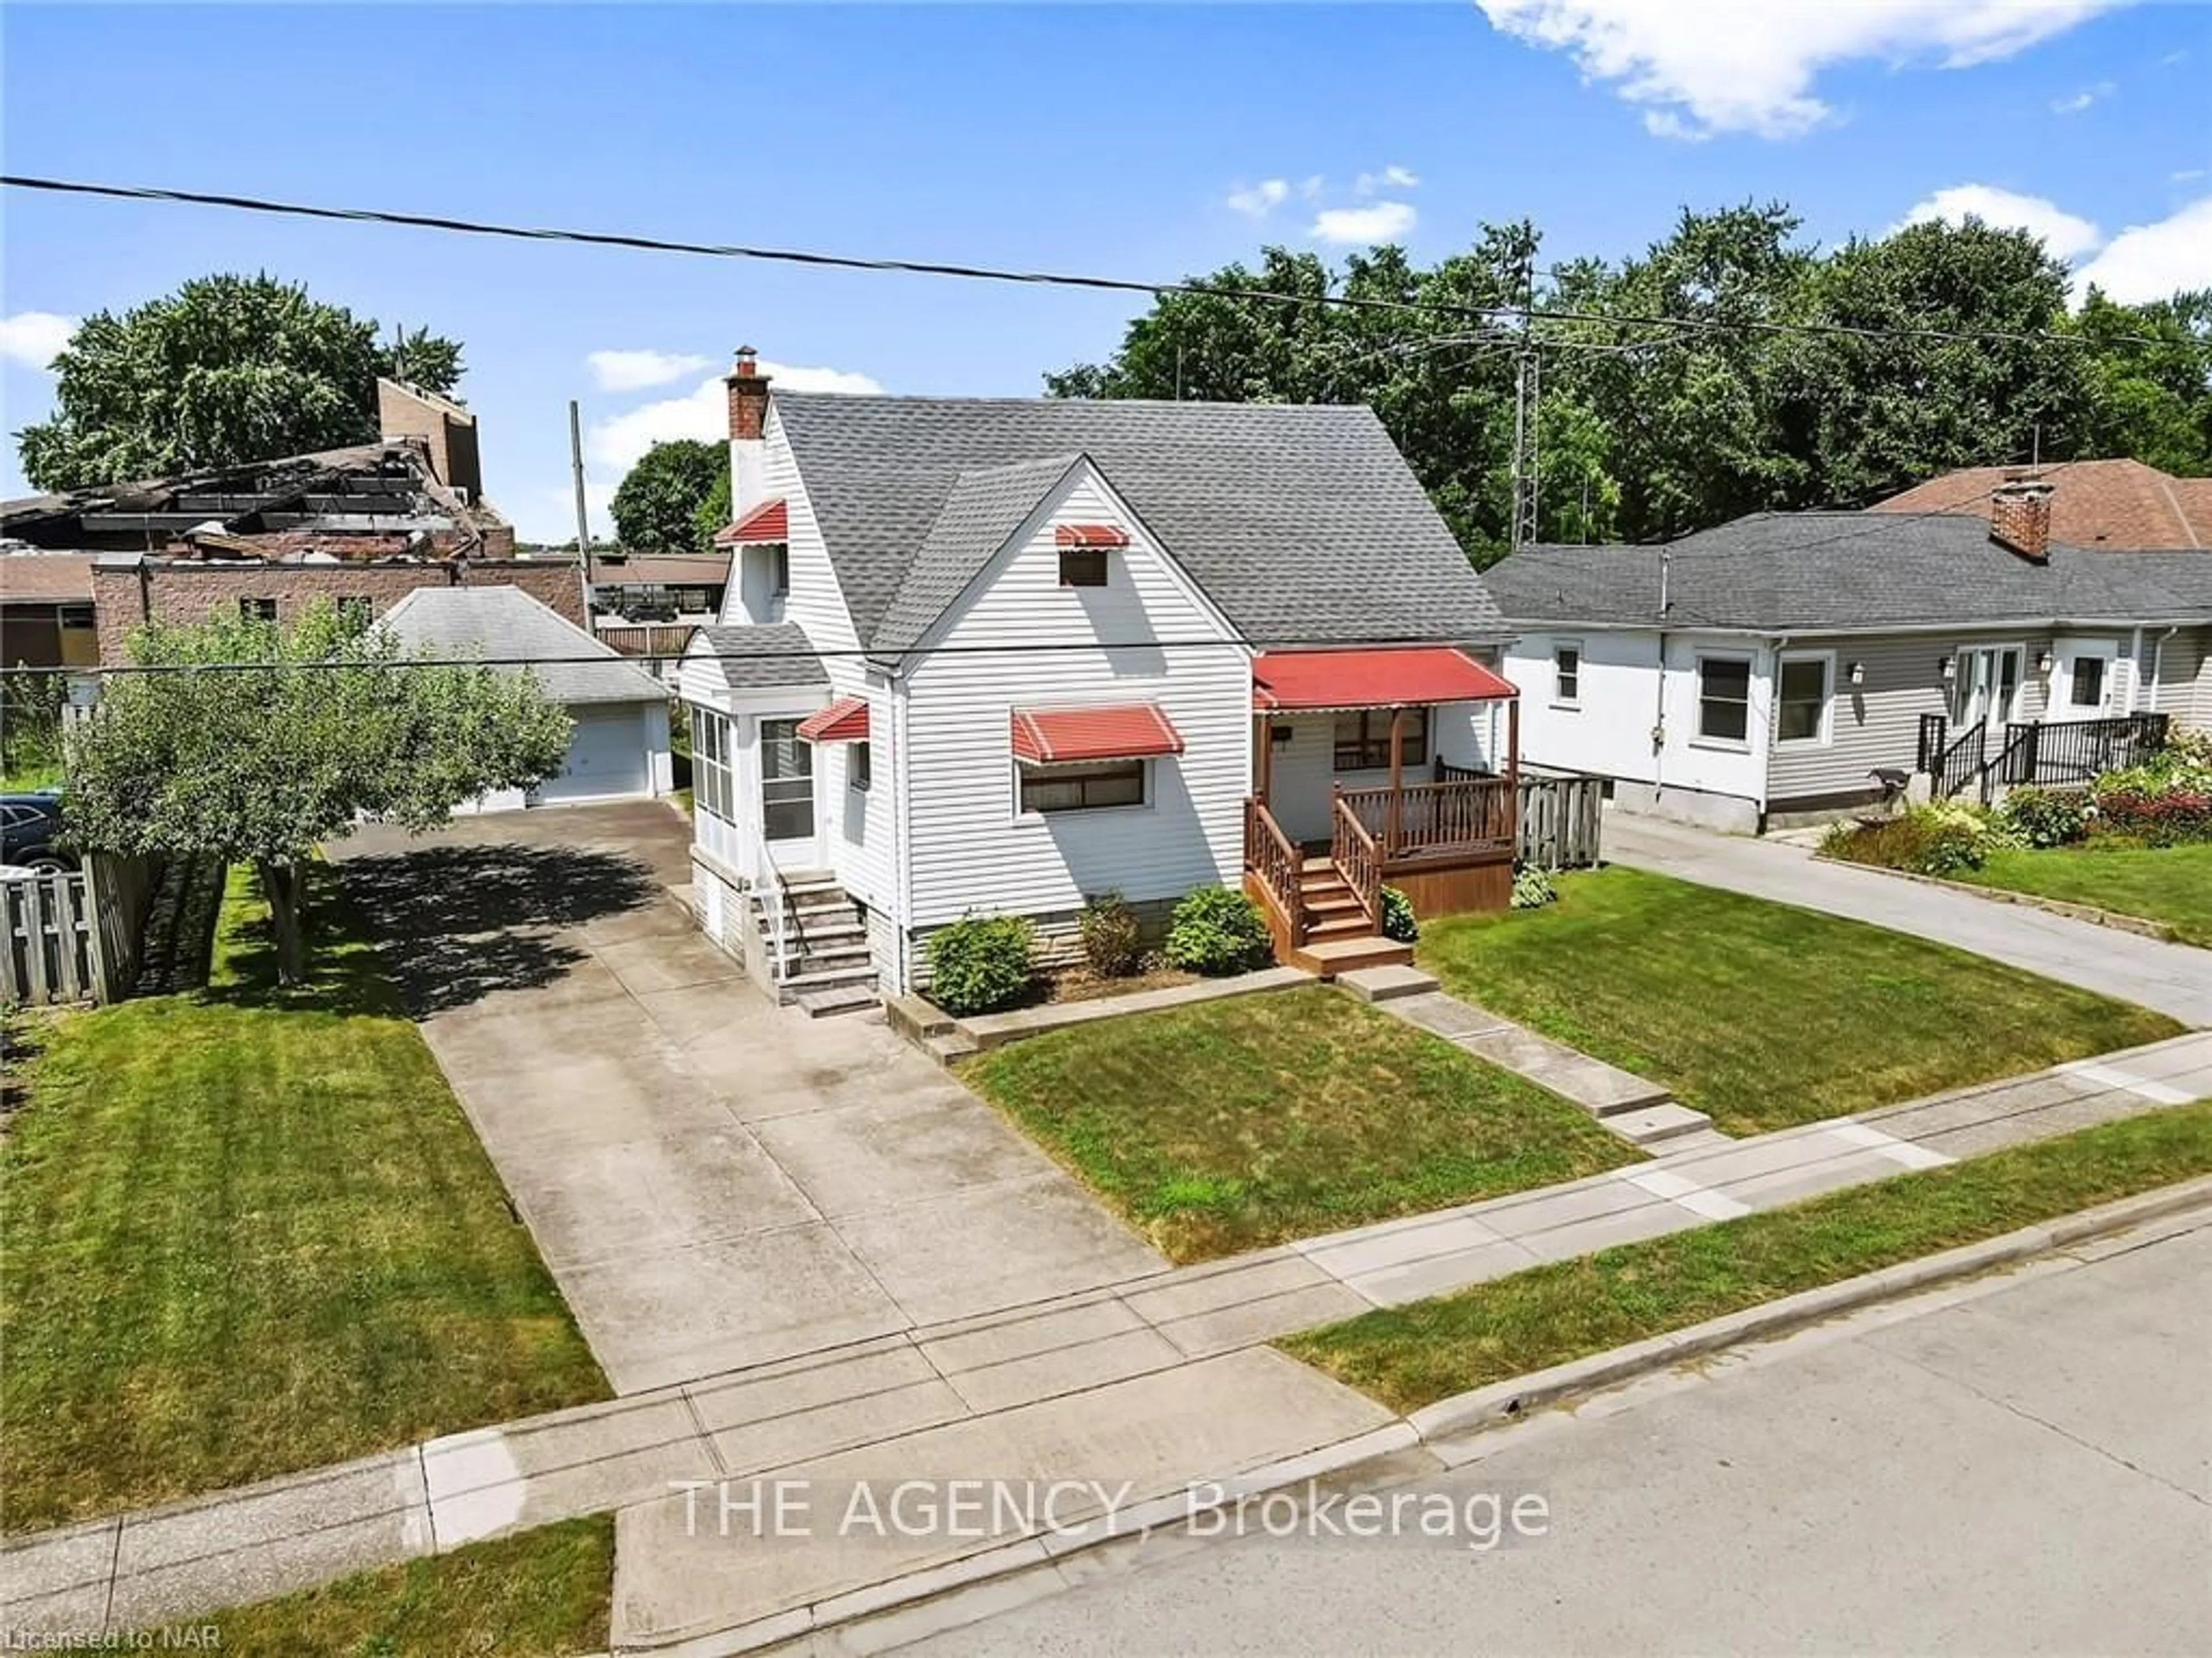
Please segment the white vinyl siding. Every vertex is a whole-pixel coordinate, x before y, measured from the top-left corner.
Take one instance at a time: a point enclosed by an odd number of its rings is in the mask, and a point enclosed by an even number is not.
[[[1235,882],[1241,870],[1243,805],[1250,780],[1250,660],[1172,562],[1146,542],[1133,518],[1088,468],[1079,471],[1017,547],[1000,555],[925,642],[961,647],[915,658],[906,690],[913,926],[935,926],[971,911],[1041,914],[1078,908],[1086,896],[1115,888],[1133,901],[1176,896],[1199,884]],[[1186,742],[1184,753],[1152,761],[1146,805],[1069,813],[1022,813],[1009,740],[1014,708],[1073,706],[1157,702]],[[1132,530],[1131,545],[1111,551],[1106,587],[1060,586],[1055,523],[1114,523]],[[1066,640],[1102,641],[1049,651],[976,652],[972,647]],[[1223,640],[1219,646],[1104,649],[1103,641]]]

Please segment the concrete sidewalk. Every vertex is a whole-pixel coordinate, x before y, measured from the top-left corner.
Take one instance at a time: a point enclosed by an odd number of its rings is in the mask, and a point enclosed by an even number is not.
[[[1816,860],[1807,847],[1727,835],[1615,811],[1604,822],[1605,854],[1613,861],[1872,924],[1963,949],[2063,982],[2160,1011],[2193,1028],[2212,1027],[2212,952],[2075,920],[2024,906],[2000,904],[1869,871]]]
[[[1046,1551],[1040,1538],[1012,1533],[960,1554],[936,1543],[737,1546],[710,1524],[691,1529],[672,1481],[785,1478],[828,1483],[941,1474],[1127,1480],[1147,1495],[1243,1473],[1384,1433],[1393,1419],[1373,1403],[1263,1347],[1277,1336],[1619,1243],[1674,1231],[2212,1093],[2212,1034],[2197,1034],[2014,1080],[1752,1139],[1700,1146],[1557,1187],[1421,1215],[639,1394],[610,1403],[431,1441],[404,1451],[23,1540],[0,1552],[5,1628],[127,1629],[194,1614],[569,1515],[618,1510],[616,1645],[648,1649],[746,1626],[761,1641],[904,1596],[919,1571],[957,1582]]]

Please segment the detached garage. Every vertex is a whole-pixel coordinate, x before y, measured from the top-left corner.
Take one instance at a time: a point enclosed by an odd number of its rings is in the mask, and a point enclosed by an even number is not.
[[[381,621],[412,654],[445,659],[478,657],[492,662],[527,665],[548,698],[564,706],[574,723],[567,766],[529,793],[501,793],[480,798],[474,809],[481,811],[658,796],[669,792],[672,784],[667,689],[646,671],[516,587],[416,588],[394,605]]]

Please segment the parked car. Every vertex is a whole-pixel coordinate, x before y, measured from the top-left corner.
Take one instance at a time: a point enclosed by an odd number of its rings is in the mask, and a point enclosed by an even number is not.
[[[0,794],[0,865],[25,868],[40,872],[69,870],[76,865],[61,847],[62,822],[60,795],[53,790]]]

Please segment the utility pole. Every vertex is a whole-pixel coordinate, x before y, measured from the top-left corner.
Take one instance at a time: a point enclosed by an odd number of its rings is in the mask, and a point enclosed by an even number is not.
[[[1537,539],[1540,479],[1538,427],[1540,405],[1540,361],[1534,335],[1533,255],[1524,261],[1522,336],[1516,362],[1515,425],[1511,475],[1512,511],[1510,548],[1516,552]]]
[[[590,543],[580,437],[579,402],[570,399],[568,411],[580,573],[584,595],[586,620],[590,616],[591,573],[589,556]]]

